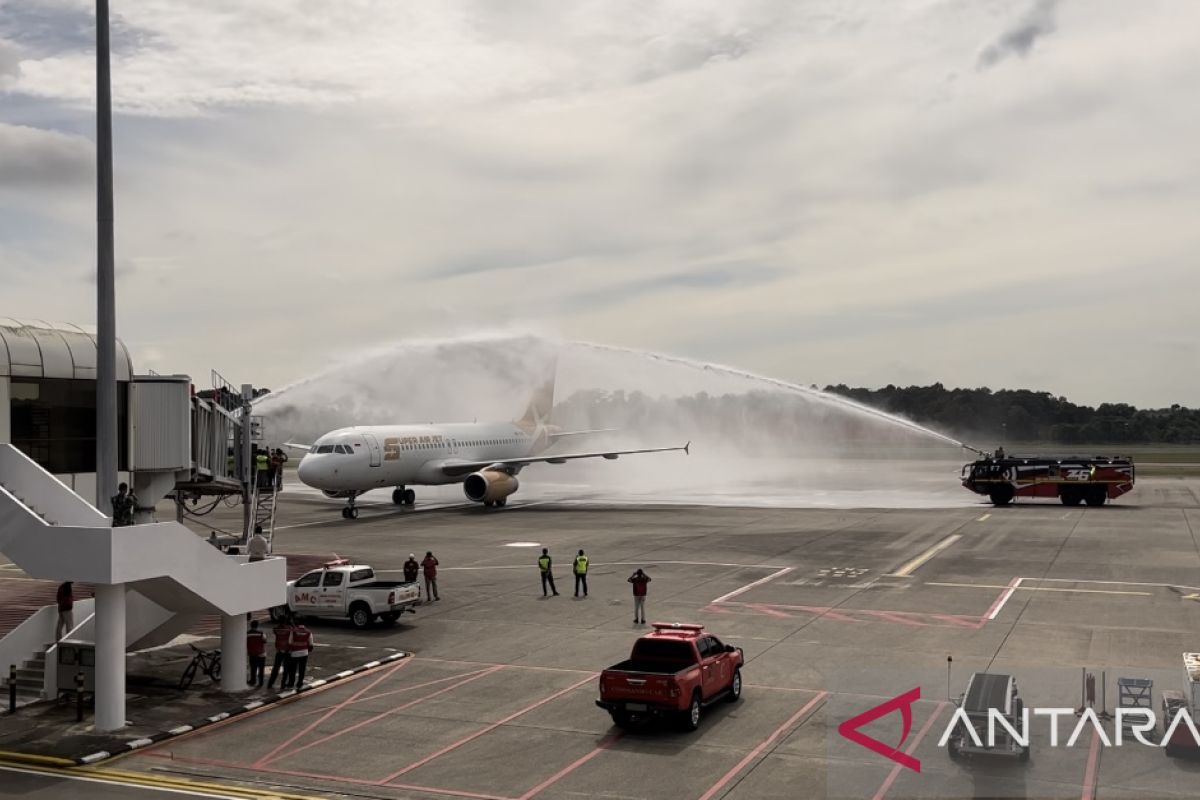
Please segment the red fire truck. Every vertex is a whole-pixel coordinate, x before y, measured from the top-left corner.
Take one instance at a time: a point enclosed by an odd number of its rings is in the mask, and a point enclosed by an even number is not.
[[[961,474],[963,486],[974,493],[988,496],[995,506],[1007,505],[1016,497],[1059,498],[1064,505],[1074,506],[1084,502],[1091,506],[1099,506],[1133,489],[1135,470],[1132,458],[1103,456],[1034,456],[1008,455],[999,457],[989,456],[964,466]]]

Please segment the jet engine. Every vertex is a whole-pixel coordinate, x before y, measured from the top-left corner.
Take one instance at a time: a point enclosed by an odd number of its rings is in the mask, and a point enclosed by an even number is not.
[[[517,491],[519,483],[516,477],[496,470],[484,470],[468,475],[465,479],[463,485],[465,496],[473,502],[480,502],[486,505],[504,505],[507,497]]]

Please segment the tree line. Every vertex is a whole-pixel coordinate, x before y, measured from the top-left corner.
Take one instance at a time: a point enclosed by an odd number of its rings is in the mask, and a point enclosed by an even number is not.
[[[891,384],[880,389],[852,388],[842,384],[824,387],[826,391],[890,413],[894,413],[949,434],[1000,442],[1041,441],[1068,444],[1099,443],[1143,443],[1200,444],[1200,409],[1190,409],[1177,404],[1161,409],[1139,409],[1126,403],[1103,403],[1096,407],[1078,405],[1061,396],[1026,390],[946,388],[940,382],[929,386],[898,387]]]

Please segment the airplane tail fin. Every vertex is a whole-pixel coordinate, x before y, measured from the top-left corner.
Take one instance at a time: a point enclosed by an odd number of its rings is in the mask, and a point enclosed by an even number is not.
[[[534,392],[525,413],[515,424],[535,435],[545,431],[553,408],[556,371],[556,359],[550,363],[548,376],[545,380]]]

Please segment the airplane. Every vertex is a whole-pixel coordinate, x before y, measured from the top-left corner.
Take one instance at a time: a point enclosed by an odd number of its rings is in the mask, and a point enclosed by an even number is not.
[[[545,451],[563,439],[605,432],[600,430],[560,432],[547,422],[553,405],[554,379],[538,388],[522,418],[511,422],[365,426],[346,427],[321,435],[313,445],[286,443],[287,447],[308,450],[298,465],[298,478],[305,484],[321,491],[328,497],[348,500],[341,513],[344,519],[357,519],[356,497],[379,487],[394,487],[392,498],[395,504],[413,506],[416,498],[412,486],[462,483],[466,499],[490,507],[503,507],[519,486],[518,472],[533,463],[562,464],[572,460],[595,458],[614,460],[623,455],[680,451],[690,454],[690,441],[682,446],[549,454]]]

